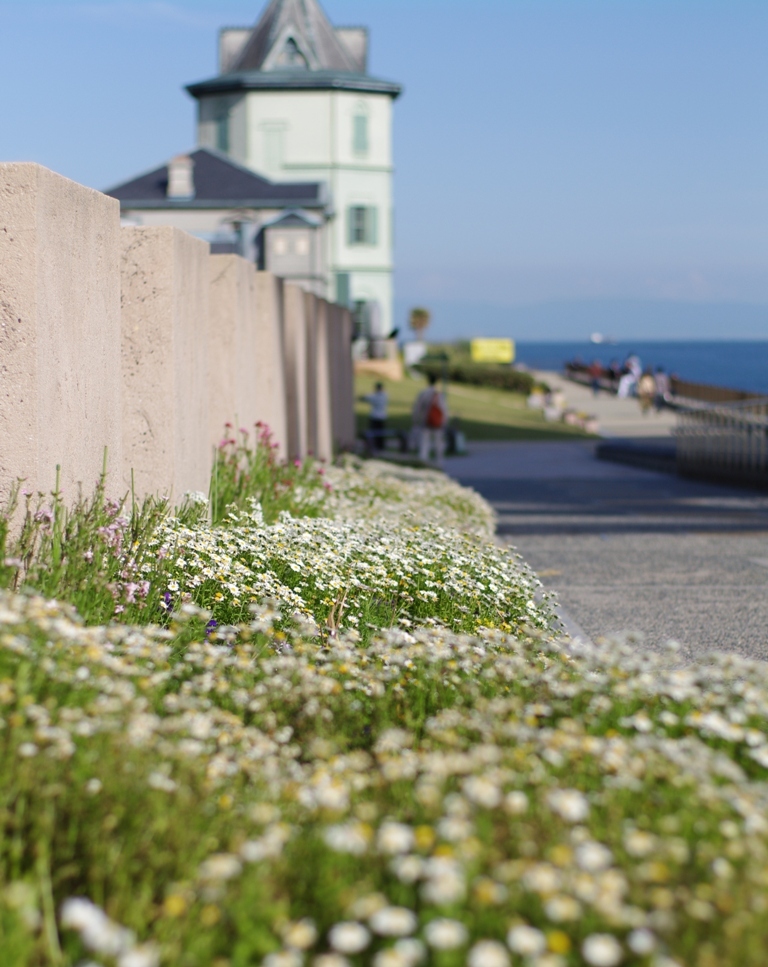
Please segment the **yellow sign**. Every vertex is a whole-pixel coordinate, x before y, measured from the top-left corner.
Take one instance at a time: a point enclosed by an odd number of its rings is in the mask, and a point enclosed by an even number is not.
[[[483,363],[512,363],[515,358],[515,345],[512,339],[472,339],[471,344],[471,357],[474,362]]]

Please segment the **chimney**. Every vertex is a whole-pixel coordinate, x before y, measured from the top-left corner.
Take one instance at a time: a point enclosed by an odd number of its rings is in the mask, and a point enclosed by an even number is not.
[[[193,172],[194,162],[189,155],[178,155],[169,162],[168,167],[167,197],[173,200],[192,199],[195,195],[194,176]]]

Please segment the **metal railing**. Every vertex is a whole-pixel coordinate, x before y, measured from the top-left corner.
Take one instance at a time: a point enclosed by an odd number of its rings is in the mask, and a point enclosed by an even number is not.
[[[768,398],[755,398],[747,400],[713,405],[688,401],[678,409],[678,420],[676,432],[677,468],[680,474],[714,477],[734,482],[768,487]]]

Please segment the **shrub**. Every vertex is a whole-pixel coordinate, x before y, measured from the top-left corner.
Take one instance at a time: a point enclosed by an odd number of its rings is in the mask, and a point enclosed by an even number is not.
[[[529,396],[537,382],[532,374],[503,365],[473,363],[469,361],[450,361],[445,363],[427,360],[421,362],[416,368],[426,376],[434,375],[439,379],[446,375],[449,382],[501,389]]]

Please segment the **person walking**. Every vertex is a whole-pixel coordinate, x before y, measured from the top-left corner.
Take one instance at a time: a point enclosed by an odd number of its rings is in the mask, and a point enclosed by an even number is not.
[[[657,411],[660,411],[668,404],[671,393],[671,384],[670,377],[660,365],[656,370],[655,377],[655,407]]]
[[[436,464],[441,467],[445,451],[445,430],[448,418],[447,404],[443,393],[438,390],[436,374],[428,374],[428,387],[420,393],[415,402],[412,413],[414,431],[417,435],[420,459],[424,462],[429,462],[430,456],[434,451]]]
[[[633,353],[629,355],[625,361],[623,368],[623,373],[620,379],[617,392],[617,397],[623,399],[635,394],[638,387],[638,382],[642,373],[641,361],[638,356]]]
[[[656,383],[651,369],[647,368],[643,373],[638,382],[637,393],[641,410],[643,415],[647,415],[653,405],[656,394]]]
[[[368,403],[371,408],[369,418],[369,433],[373,450],[383,450],[384,442],[388,412],[388,395],[382,382],[376,382],[374,392],[359,398],[363,401]]]
[[[595,358],[588,369],[592,391],[595,397],[599,396],[601,385],[601,380],[604,375],[603,367],[600,361]]]

